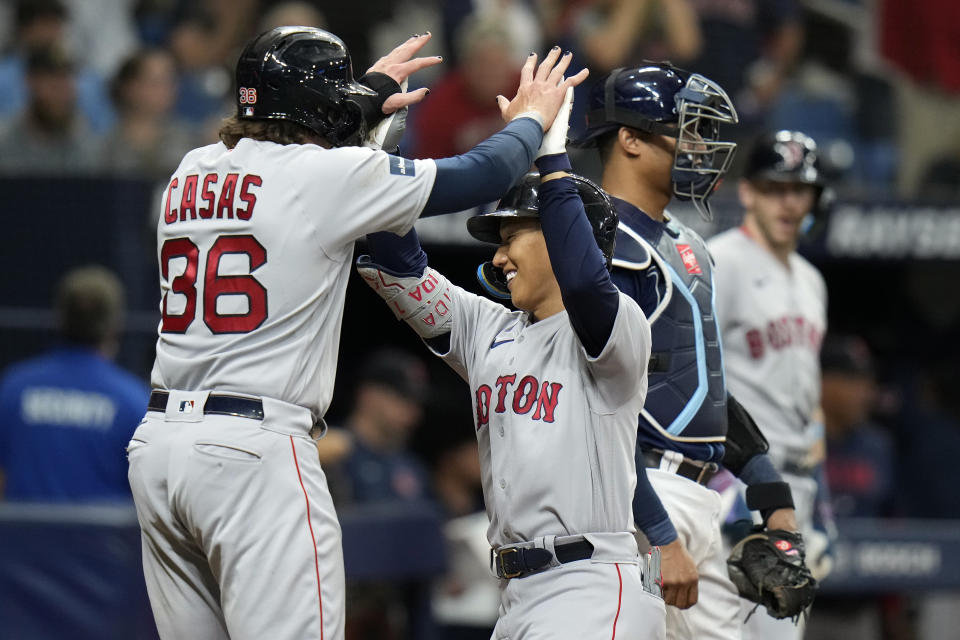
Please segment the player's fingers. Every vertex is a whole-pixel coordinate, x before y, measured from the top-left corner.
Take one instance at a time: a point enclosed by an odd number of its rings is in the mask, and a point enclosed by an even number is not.
[[[433,66],[441,63],[443,59],[442,56],[431,56],[429,57],[419,57],[393,66],[388,74],[399,82],[409,77],[419,70]]]
[[[382,108],[383,113],[388,115],[401,108],[421,102],[429,93],[429,89],[425,88],[421,88],[410,92],[394,94],[387,98]]]
[[[561,51],[560,46],[554,46],[549,52],[538,68],[535,76],[537,80],[546,81],[551,71],[559,58]]]
[[[566,78],[563,82],[563,87],[575,87],[579,85],[589,76],[589,71],[586,67],[576,74],[570,77]]]
[[[560,85],[563,80],[563,76],[569,66],[572,59],[572,53],[567,51],[559,60],[556,66],[551,71],[548,77],[548,81],[552,84]]]
[[[422,34],[416,34],[396,47],[387,57],[391,59],[391,62],[401,62],[406,61],[413,57],[418,51],[424,47],[433,35],[429,31]]]
[[[501,115],[505,121],[508,120],[506,113],[509,107],[510,101],[505,97],[501,95],[497,95],[496,100],[501,112]]]
[[[537,59],[537,53],[531,53],[528,57],[521,69],[520,85],[529,84],[533,80],[533,75]]]

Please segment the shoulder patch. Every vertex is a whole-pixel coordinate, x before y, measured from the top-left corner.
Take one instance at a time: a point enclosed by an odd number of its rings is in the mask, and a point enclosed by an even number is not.
[[[415,176],[415,165],[413,160],[404,158],[397,156],[390,155],[389,158],[390,173],[394,175],[399,175],[411,177]]]

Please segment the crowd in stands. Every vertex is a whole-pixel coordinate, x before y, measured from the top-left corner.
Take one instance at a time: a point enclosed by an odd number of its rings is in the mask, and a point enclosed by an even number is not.
[[[910,0],[840,0],[828,3],[803,3],[798,0],[447,0],[364,3],[363,12],[347,11],[333,0],[122,0],[14,0],[0,6],[2,56],[0,66],[0,175],[47,174],[101,174],[164,179],[175,167],[184,150],[215,141],[219,120],[233,110],[233,64],[243,42],[255,33],[284,23],[326,27],[348,42],[359,74],[382,52],[413,33],[430,28],[436,35],[427,53],[443,55],[446,63],[419,79],[432,87],[431,97],[411,114],[411,126],[400,150],[407,156],[438,157],[460,153],[499,127],[499,113],[491,96],[509,92],[517,81],[520,61],[548,41],[557,42],[575,54],[573,66],[588,66],[595,75],[644,59],[669,60],[717,80],[733,98],[742,123],[728,134],[745,142],[763,127],[801,129],[819,140],[843,194],[877,193],[946,198],[955,196],[959,164],[960,62],[951,52],[960,16],[952,0],[935,0],[915,6]],[[587,104],[576,101],[571,133],[581,128]]]

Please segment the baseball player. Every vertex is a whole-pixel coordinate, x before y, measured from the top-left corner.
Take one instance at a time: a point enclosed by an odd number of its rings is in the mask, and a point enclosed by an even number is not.
[[[611,278],[620,290],[637,300],[651,322],[652,342],[647,400],[639,416],[637,466],[644,466],[676,529],[647,522],[637,513],[637,524],[653,545],[665,545],[679,536],[680,552],[663,556],[663,587],[677,592],[667,608],[668,639],[740,639],[739,592],[728,577],[720,530],[720,497],[706,485],[721,461],[751,487],[746,497],[751,508],[760,511],[768,529],[796,530],[789,487],[782,482],[764,453],[766,445],[749,416],[726,391],[720,342],[714,313],[712,262],[702,239],[665,210],[672,196],[691,201],[704,216],[710,216],[708,199],[729,165],[735,145],[719,138],[719,125],[737,122],[736,110],[723,90],[709,79],[662,63],[613,70],[592,88],[587,109],[587,129],[578,144],[598,147],[603,165],[603,189],[611,196],[620,218]]]
[[[495,212],[468,219],[468,229],[475,238],[500,245],[491,261],[481,266],[477,277],[495,296],[508,297],[519,312],[460,288],[428,266],[414,231],[401,238],[388,234],[369,235],[372,256],[358,258],[358,270],[398,316],[406,321],[469,385],[472,393],[493,564],[502,581],[499,618],[492,638],[516,640],[531,638],[664,638],[664,605],[653,582],[655,567],[642,571],[630,512],[637,476],[633,455],[636,435],[635,421],[646,391],[646,361],[649,355],[649,326],[638,305],[615,288],[608,272],[617,220],[608,198],[591,182],[571,174],[562,136],[553,136],[556,124],[545,139],[537,169],[504,196]],[[659,503],[643,507],[663,511]]]
[[[815,530],[814,519],[822,532],[829,521],[827,504],[817,497],[823,497],[824,429],[818,415],[820,396],[819,350],[826,327],[826,286],[819,271],[795,251],[806,222],[823,213],[827,195],[814,140],[799,131],[777,131],[761,135],[750,150],[737,192],[745,211],[742,225],[712,238],[708,246],[716,262],[716,309],[724,350],[726,370],[730,389],[757,420],[770,445],[770,457],[793,491],[798,523],[808,545],[807,561],[818,580],[828,573],[829,559],[818,553],[826,548],[825,534]],[[759,611],[747,621],[745,638],[802,638],[802,623],[794,627],[789,620],[779,621]]]
[[[281,27],[255,37],[244,49],[237,64],[237,114],[222,125],[221,142],[188,152],[167,185],[157,230],[162,312],[148,413],[129,444],[129,477],[142,529],[145,577],[161,638],[306,638],[343,639],[344,583],[340,530],[311,434],[326,429],[322,420],[332,394],[343,305],[354,240],[379,229],[405,233],[419,216],[443,213],[494,200],[527,170],[542,140],[543,123],[552,124],[567,88],[583,80],[586,70],[557,85],[570,60],[555,47],[539,66],[533,53],[526,61],[517,97],[500,99],[508,126],[465,155],[442,160],[408,160],[376,148],[359,148],[363,142],[390,149],[389,134],[397,120],[384,115],[421,100],[427,90],[403,93],[400,86],[412,72],[438,62],[439,58],[414,58],[430,34],[414,36],[378,61],[359,82],[353,79],[349,54],[341,39],[317,28]]]

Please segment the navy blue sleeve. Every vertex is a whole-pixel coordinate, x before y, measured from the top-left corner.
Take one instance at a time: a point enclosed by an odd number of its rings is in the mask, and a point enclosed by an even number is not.
[[[588,355],[595,357],[601,353],[611,334],[619,306],[619,296],[607,270],[605,258],[597,245],[574,181],[569,178],[561,178],[542,183],[539,189],[540,219],[553,271],[558,283],[571,324]],[[537,163],[542,175],[570,169],[566,153],[537,159]]]
[[[632,506],[636,525],[647,537],[651,545],[658,546],[664,546],[676,540],[678,536],[677,532],[659,498],[649,481],[641,449],[636,447],[637,484]]]
[[[433,187],[421,216],[425,217],[466,210],[498,199],[528,171],[542,140],[543,132],[540,124],[532,118],[519,118],[512,121],[503,129],[462,155],[435,160],[437,172]]]
[[[368,246],[372,260],[389,272],[398,276],[421,276],[427,265],[427,256],[421,246],[415,229],[411,228],[409,232],[403,236],[398,236],[390,232],[375,232],[367,235]]]
[[[760,454],[752,457],[744,466],[738,478],[748,486],[756,484],[775,482],[781,482],[782,478],[767,454]]]
[[[665,281],[661,276],[659,269],[656,264],[652,264],[646,269],[637,271],[616,267],[612,270],[611,277],[616,287],[621,291],[635,300],[649,319],[662,299],[662,291],[665,287]]]

